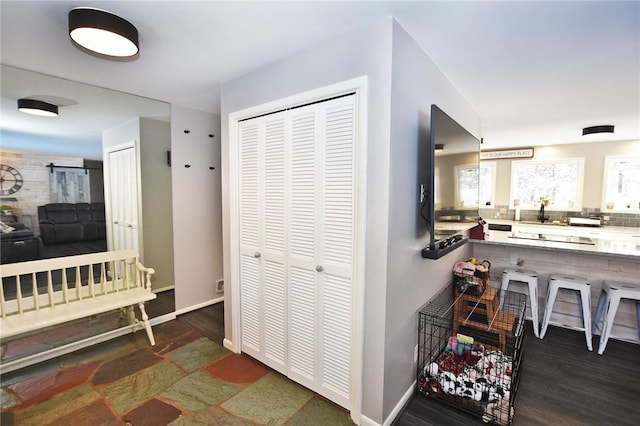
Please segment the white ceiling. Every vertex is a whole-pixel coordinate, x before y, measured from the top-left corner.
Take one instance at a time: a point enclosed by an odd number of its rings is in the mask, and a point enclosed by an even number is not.
[[[139,30],[141,55],[132,61],[117,62],[88,55],[72,45],[67,34],[67,14],[70,9],[79,5],[76,1],[13,1],[1,0],[1,62],[6,64],[219,114],[221,84],[325,40],[351,31],[356,27],[392,15],[416,40],[477,111],[482,119],[485,148],[584,142],[580,129],[586,126],[612,124],[616,126],[615,135],[605,135],[606,140],[640,139],[640,1],[522,1],[422,2],[380,1],[271,2],[163,1],[98,1],[82,4],[112,11],[133,23]]]

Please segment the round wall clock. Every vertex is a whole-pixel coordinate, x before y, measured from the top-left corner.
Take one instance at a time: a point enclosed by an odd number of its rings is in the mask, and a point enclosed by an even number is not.
[[[4,164],[0,164],[0,195],[5,196],[10,195],[20,190],[23,185],[23,179],[21,173],[16,169],[10,166]]]

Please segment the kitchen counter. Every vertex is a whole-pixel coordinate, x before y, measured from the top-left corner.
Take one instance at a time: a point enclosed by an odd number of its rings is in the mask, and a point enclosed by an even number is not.
[[[502,271],[507,267],[517,265],[522,268],[536,271],[539,278],[538,290],[541,321],[544,307],[549,274],[561,273],[585,277],[591,282],[592,313],[594,313],[604,280],[612,280],[637,283],[640,278],[640,228],[606,227],[582,227],[489,220],[490,223],[498,223],[513,226],[511,231],[489,230],[485,240],[468,240],[473,246],[473,254],[475,258],[487,260],[491,263],[491,286],[500,286]],[[578,330],[582,328],[582,317],[580,300],[576,292],[564,291],[558,294],[551,318],[550,324]],[[635,302],[622,300],[618,309],[611,337],[631,342],[640,343]],[[509,288],[526,293],[526,285],[512,282]]]
[[[498,221],[492,220],[488,222],[513,226],[511,231],[490,230],[483,240],[469,240],[473,243],[484,244],[492,244],[527,247],[545,250],[595,254],[603,254],[616,257],[640,260],[640,228],[606,226],[602,227],[581,227],[562,225],[528,223],[509,221]]]

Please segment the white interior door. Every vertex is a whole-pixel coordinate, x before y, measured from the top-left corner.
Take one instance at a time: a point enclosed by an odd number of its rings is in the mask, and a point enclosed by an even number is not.
[[[111,245],[111,250],[131,249],[139,251],[138,222],[138,188],[137,165],[135,147],[129,147],[108,152],[109,194],[109,201],[111,233],[112,238]]]
[[[353,275],[353,263],[355,214],[355,95],[291,110],[292,121],[290,175],[291,188],[290,193],[291,217],[290,221],[289,284],[289,321],[291,330],[289,334],[289,376],[342,406],[349,408],[351,379]]]
[[[282,114],[275,114],[241,123],[239,127],[240,175],[240,263],[242,326],[242,350],[278,371],[285,373],[286,357],[285,224],[285,196],[284,192],[285,168],[284,152],[285,142],[284,120]]]
[[[239,186],[240,298],[242,350],[275,369],[339,404],[349,408],[351,373],[354,229],[355,145],[355,96],[353,95],[239,122],[239,161],[238,180]]]

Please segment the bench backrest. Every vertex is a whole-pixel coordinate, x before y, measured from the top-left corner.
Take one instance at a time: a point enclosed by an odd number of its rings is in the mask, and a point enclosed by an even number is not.
[[[138,261],[138,253],[134,250],[113,251],[32,261],[2,265],[0,272],[2,283],[0,287],[0,313],[3,318],[31,310],[36,310],[61,304],[66,304],[85,299],[135,289],[145,289],[151,293],[150,276],[154,271],[145,267]]]

